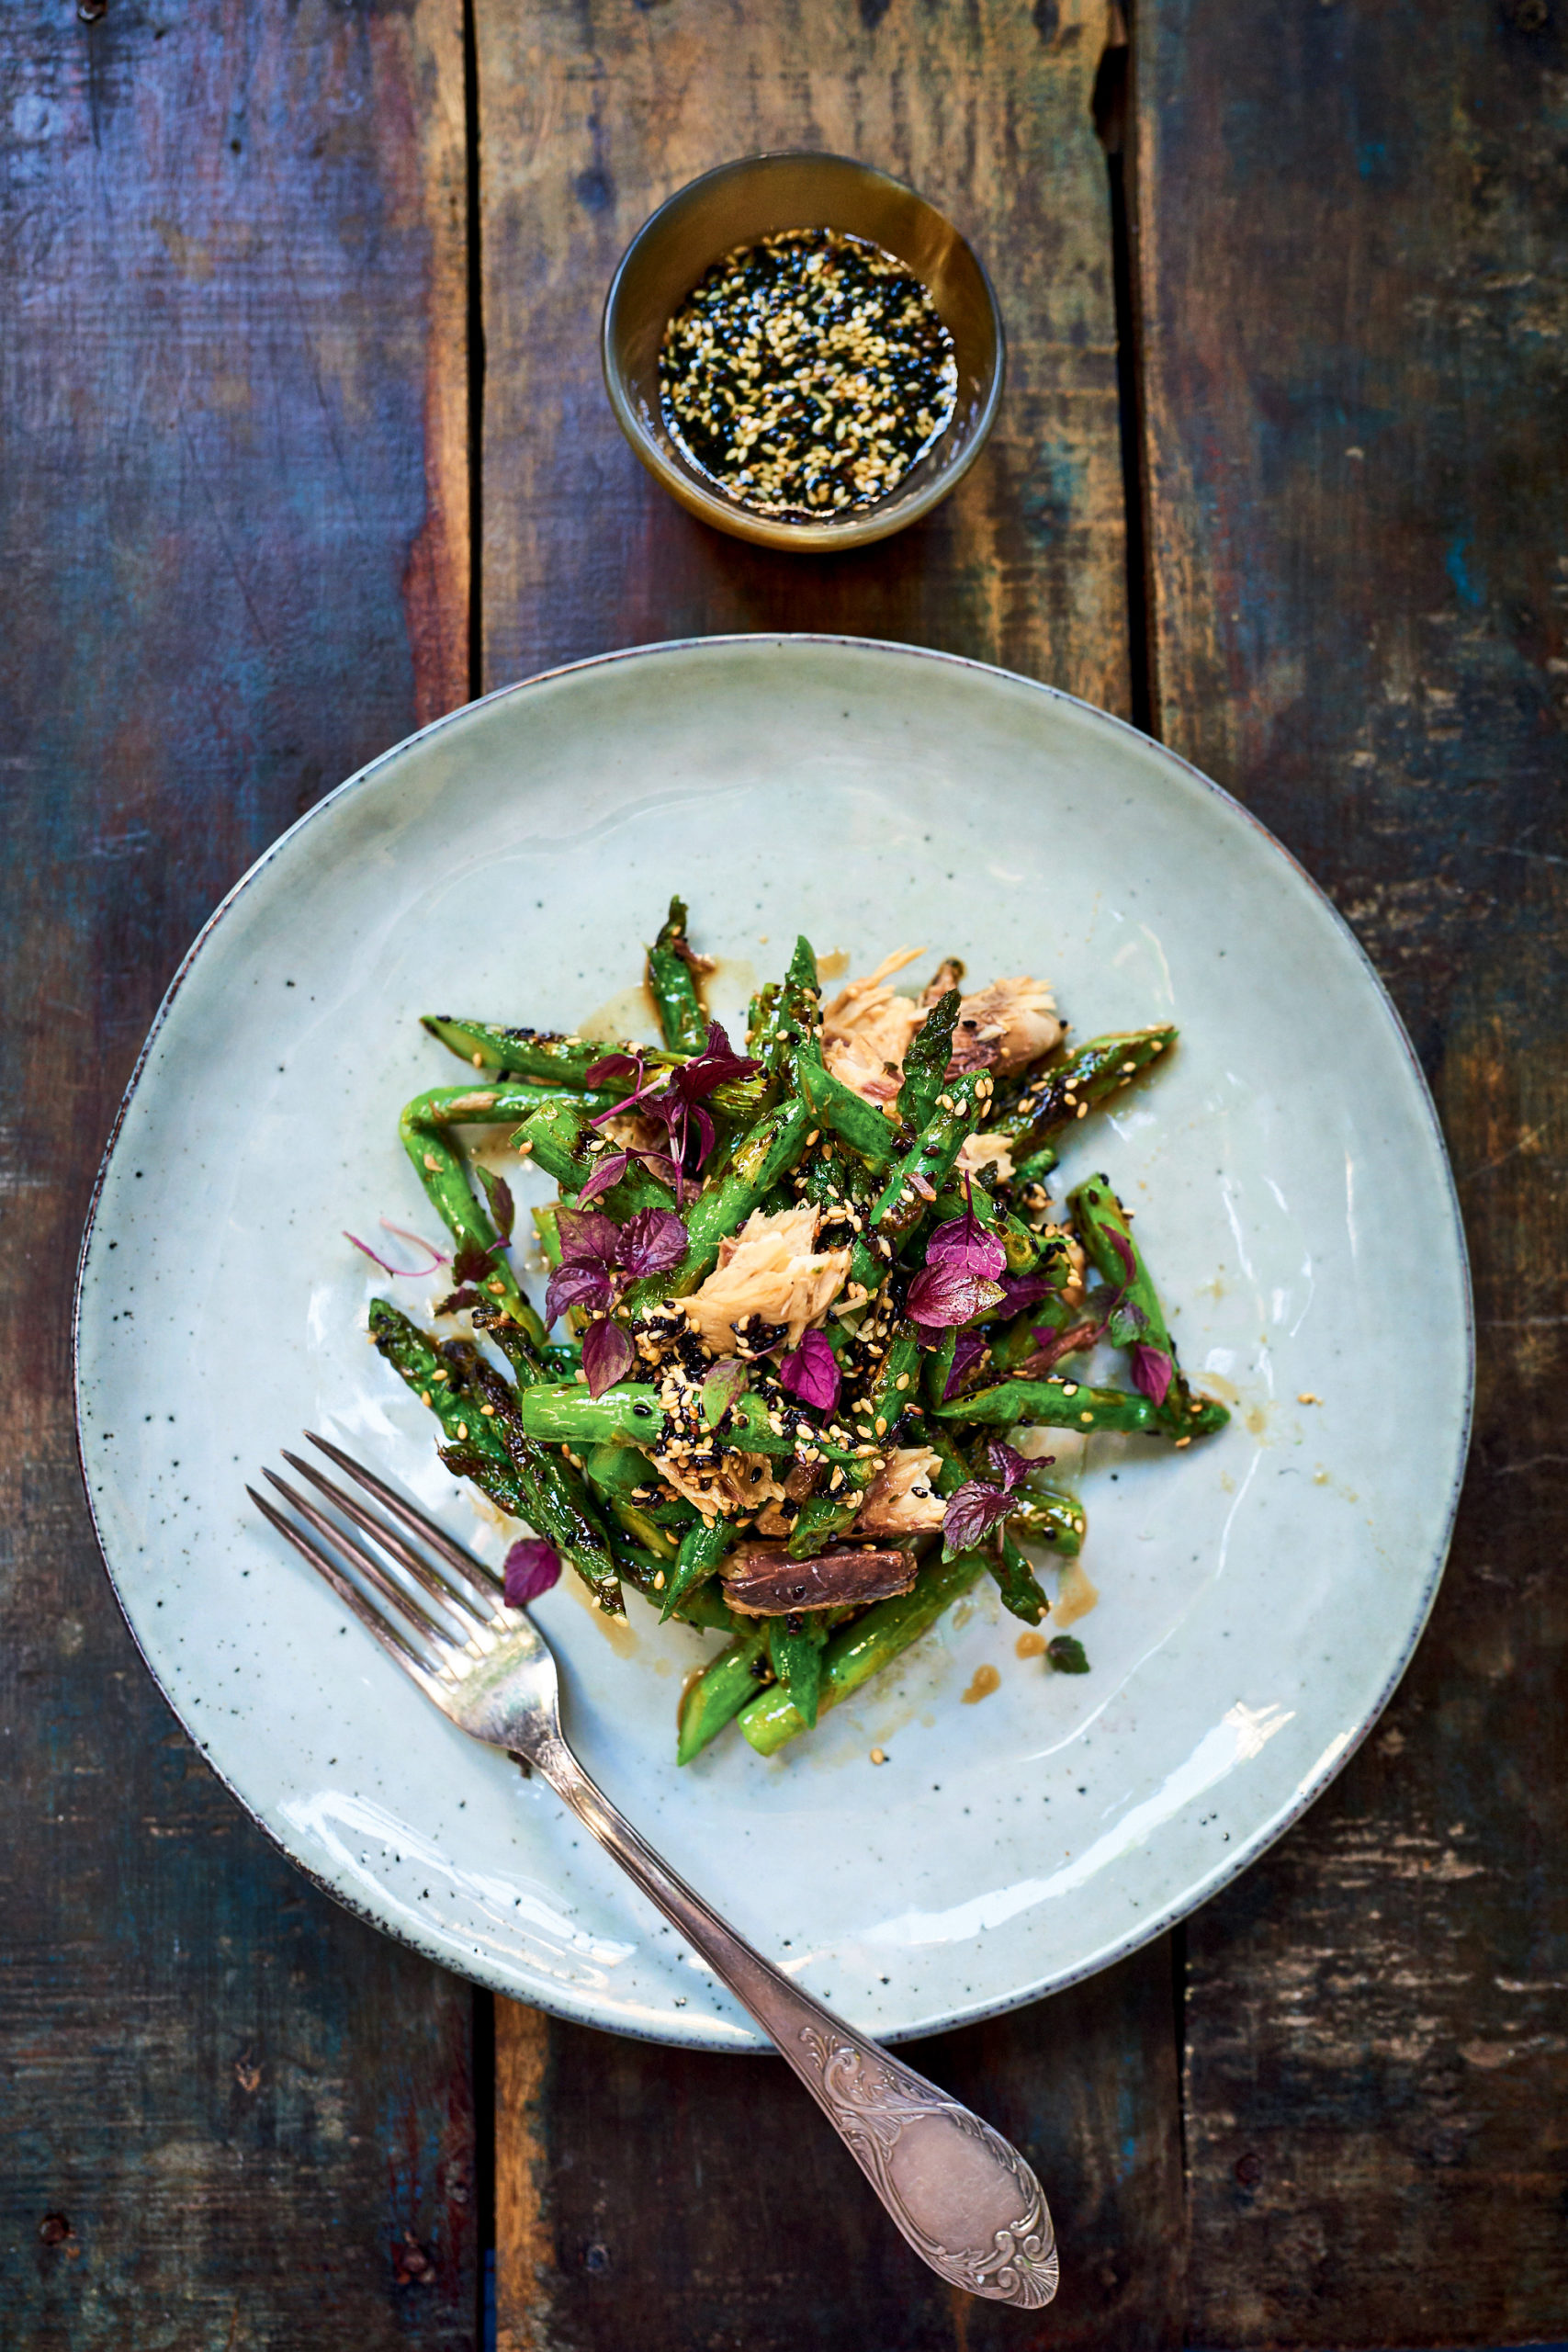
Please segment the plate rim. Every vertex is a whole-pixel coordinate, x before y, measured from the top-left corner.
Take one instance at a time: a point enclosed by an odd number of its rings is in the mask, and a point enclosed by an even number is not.
[[[1473,1431],[1476,1376],[1474,1299],[1466,1232],[1454,1170],[1430,1085],[1398,1007],[1361,940],[1324,887],[1252,809],[1190,761],[1124,718],[1060,687],[973,656],[846,631],[727,631],[654,640],[561,663],[489,690],[400,738],[329,790],[282,831],[227,889],[198,929],[168,982],[126,1082],[94,1177],[73,1279],[70,1321],[71,1379],[75,1458],[100,1563],[140,1661],[170,1713],[245,1815],[291,1866],[341,1907],[448,1973],[571,2022],[649,2043],[738,2056],[770,2055],[772,2044],[719,2039],[698,2018],[686,2030],[657,2031],[611,2018],[553,1985],[521,1996],[485,1969],[386,1920],[297,1856],[241,1791],[175,1704],[144,1648],[111,1566],[87,1464],[83,1420],[82,1325],[87,1262],[106,1182],[132,1101],[172,1008],[211,933],[295,836],[337,802],[369,786],[384,767],[481,709],[574,675],[631,662],[729,647],[826,647],[908,656],[1018,686],[1079,711],[1173,764],[1259,835],[1319,904],[1352,950],[1406,1062],[1436,1146],[1456,1252],[1463,1326],[1463,1392],[1455,1459],[1441,1529],[1404,1643],[1356,1730],[1322,1758],[1285,1807],[1250,1839],[1147,1918],[1138,1918],[1116,1942],[1066,1973],[878,2036],[890,2044],[960,2029],[1046,1998],[1119,1963],[1193,1914],[1267,1854],[1338,1777],[1375,1727],[1408,1669],[1432,1614],[1449,1558]]]

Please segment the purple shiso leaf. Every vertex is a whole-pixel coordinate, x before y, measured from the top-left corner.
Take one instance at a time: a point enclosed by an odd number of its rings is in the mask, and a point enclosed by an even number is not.
[[[711,1092],[721,1084],[755,1076],[761,1066],[757,1061],[735,1052],[721,1023],[710,1020],[706,1047],[702,1055],[684,1064],[676,1067],[672,1075],[672,1086],[691,1104]]]
[[[1175,1372],[1172,1358],[1166,1351],[1140,1341],[1134,1344],[1131,1353],[1131,1369],[1134,1385],[1157,1407],[1163,1406]]]
[[[979,1331],[965,1330],[959,1333],[955,1344],[952,1365],[941,1402],[947,1403],[956,1394],[963,1381],[986,1351],[987,1341]]]
[[[624,1149],[606,1154],[596,1162],[592,1173],[578,1193],[577,1204],[579,1210],[608,1190],[626,1173],[631,1155]]]
[[[512,1240],[515,1214],[515,1206],[513,1192],[505,1180],[480,1164],[479,1170],[481,1184],[502,1244],[506,1246]]]
[[[1000,1314],[1009,1317],[1033,1305],[1049,1294],[1051,1286],[1043,1277],[1036,1275],[1010,1275],[1003,1272],[997,1277],[1004,1295],[998,1306]]]
[[[944,1548],[954,1554],[973,1548],[982,1543],[1012,1509],[1012,1498],[1006,1489],[982,1482],[971,1481],[959,1487],[949,1500],[943,1517]]]
[[[619,1229],[613,1261],[633,1275],[646,1275],[668,1270],[678,1264],[686,1253],[690,1240],[684,1221],[672,1211],[649,1208],[637,1213]]]
[[[620,1229],[612,1218],[603,1211],[563,1208],[558,1211],[558,1225],[563,1263],[570,1264],[595,1261],[603,1263],[613,1262],[619,1244]]]
[[[782,1358],[779,1375],[784,1389],[805,1404],[821,1411],[832,1412],[838,1405],[840,1385],[840,1368],[824,1333],[810,1329],[803,1333],[800,1348]]]
[[[344,1230],[344,1237],[388,1274],[395,1278],[426,1278],[439,1266],[448,1262],[448,1253],[437,1250],[421,1236],[394,1223],[383,1216],[379,1220],[382,1229],[408,1242],[427,1255],[428,1263],[412,1268],[394,1266],[361,1239]]]
[[[601,1058],[585,1071],[583,1083],[589,1087],[597,1088],[615,1083],[626,1078],[634,1078],[640,1089],[643,1080],[643,1061],[641,1057],[617,1052]]]
[[[738,1394],[745,1385],[750,1374],[747,1364],[739,1356],[721,1359],[713,1364],[704,1379],[701,1394],[701,1409],[705,1427],[711,1430],[716,1429]]]
[[[926,1329],[943,1329],[963,1325],[999,1301],[1003,1295],[998,1284],[981,1274],[963,1269],[950,1262],[929,1263],[916,1277],[908,1293],[907,1312],[910,1319]]]
[[[1004,1491],[1010,1494],[1026,1474],[1030,1466],[1028,1459],[1002,1441],[993,1439],[987,1442],[987,1455],[995,1477],[999,1481]]]
[[[438,1317],[453,1316],[481,1304],[481,1294],[472,1287],[462,1286],[449,1294],[434,1310]]]
[[[525,1538],[515,1543],[507,1553],[503,1568],[504,1600],[512,1607],[524,1607],[557,1584],[561,1573],[561,1563],[554,1547],[540,1538]]]
[[[561,1265],[551,1273],[547,1290],[544,1313],[547,1325],[552,1324],[569,1308],[579,1306],[607,1310],[614,1298],[614,1286],[609,1272],[600,1261]]]
[[[452,1259],[452,1271],[457,1281],[461,1283],[478,1283],[490,1277],[494,1272],[493,1261],[505,1246],[498,1242],[487,1250],[471,1241],[464,1241]]]
[[[1137,1272],[1136,1257],[1130,1240],[1112,1226],[1107,1225],[1105,1230],[1122,1265],[1128,1283],[1136,1279]]]
[[[1005,1270],[1006,1257],[1002,1244],[981,1227],[970,1212],[934,1229],[927,1244],[927,1266],[942,1265],[995,1281]]]
[[[615,1383],[625,1378],[634,1361],[631,1342],[621,1326],[606,1316],[592,1322],[584,1332],[581,1346],[581,1363],[590,1395],[596,1398]]]

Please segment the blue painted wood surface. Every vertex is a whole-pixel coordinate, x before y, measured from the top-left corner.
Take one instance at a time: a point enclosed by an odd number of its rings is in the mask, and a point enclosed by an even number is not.
[[[1141,0],[1135,28],[1142,311],[1156,709],[1168,740],[1246,798],[1332,892],[1389,983],[1431,1080],[1458,1174],[1475,1273],[1480,1376],[1475,1448],[1451,1559],[1433,1622],[1381,1730],[1289,1838],[1189,1925],[1185,2109],[1191,2224],[1190,2329],[1206,2345],[1494,2344],[1559,2334],[1568,2304],[1568,1741],[1562,1598],[1568,983],[1568,20],[1549,0],[1399,0],[1242,10],[1226,0]],[[1387,1442],[1400,1442],[1400,1398],[1390,1396]]]
[[[7,1373],[0,1501],[0,1893],[5,2154],[0,2162],[0,2340],[28,2352],[473,2345],[476,2306],[470,1993],[334,1906],[278,1856],[192,1751],[134,1654],[98,1560],[73,1461],[67,1318],[74,1257],[99,1149],[160,991],[215,899],[285,824],[429,707],[463,697],[463,568],[429,466],[430,354],[453,219],[437,213],[422,122],[461,62],[457,28],[395,11],[121,4],[94,23],[33,0],[8,9],[0,53],[0,788],[5,808],[0,1287]]]

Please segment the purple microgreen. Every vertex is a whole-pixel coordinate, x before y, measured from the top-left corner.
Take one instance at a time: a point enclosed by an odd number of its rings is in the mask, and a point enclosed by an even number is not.
[[[927,1329],[950,1328],[965,1324],[998,1302],[1003,1295],[999,1285],[987,1277],[947,1261],[927,1265],[909,1285],[906,1311],[912,1321]]]
[[[621,1326],[606,1316],[592,1321],[583,1335],[581,1348],[581,1363],[590,1395],[596,1398],[615,1383],[625,1378],[634,1361],[631,1342]]]
[[[1012,1498],[1005,1488],[984,1482],[971,1480],[959,1487],[947,1502],[942,1522],[945,1550],[951,1555],[972,1549],[983,1543],[1013,1508]]]
[[[447,1262],[446,1256],[415,1236],[404,1233],[403,1229],[387,1225],[387,1220],[381,1220],[388,1228],[427,1252],[427,1262],[421,1266],[408,1267],[394,1265],[362,1239],[344,1230],[344,1238],[388,1275],[396,1278],[427,1278],[440,1266]]]
[[[452,1316],[481,1304],[481,1293],[465,1285],[454,1291],[434,1309],[438,1317]]]
[[[748,1365],[739,1357],[720,1358],[711,1366],[704,1380],[701,1392],[701,1408],[705,1426],[711,1430],[716,1429],[736,1397],[745,1386],[749,1374]]]
[[[964,1330],[957,1334],[951,1367],[941,1402],[949,1402],[959,1390],[968,1374],[985,1355],[987,1344],[983,1334],[975,1330]]]
[[[630,1160],[630,1154],[624,1149],[604,1154],[596,1163],[592,1173],[578,1193],[577,1204],[579,1210],[608,1190],[625,1174]]]
[[[382,1216],[378,1219],[383,1230],[429,1253],[435,1264],[446,1263],[447,1253],[437,1250],[421,1236]]]
[[[592,1064],[584,1073],[584,1084],[592,1089],[614,1084],[626,1078],[633,1078],[639,1089],[643,1081],[643,1058],[622,1052],[615,1052]]]
[[[383,1230],[408,1243],[424,1255],[426,1262],[412,1267],[394,1265],[363,1240],[345,1230],[344,1238],[368,1258],[384,1272],[395,1278],[426,1278],[439,1267],[449,1262],[448,1253],[437,1250],[421,1236],[382,1216],[378,1221]]]
[[[613,1261],[635,1277],[666,1271],[680,1263],[689,1246],[689,1236],[683,1220],[672,1211],[649,1208],[636,1213],[619,1230]]]
[[[1043,1277],[1037,1275],[1012,1275],[1003,1272],[997,1277],[1003,1295],[998,1309],[1001,1316],[1010,1317],[1034,1305],[1050,1293],[1051,1285]]]
[[[782,1386],[804,1404],[829,1414],[837,1408],[840,1385],[840,1367],[824,1333],[809,1329],[804,1332],[799,1348],[781,1359],[779,1376]]]
[[[927,1266],[940,1265],[995,1281],[1005,1270],[1006,1257],[1002,1243],[982,1227],[970,1207],[961,1216],[934,1229],[927,1243]]]
[[[1174,1374],[1174,1364],[1171,1356],[1164,1351],[1141,1341],[1134,1344],[1131,1353],[1131,1370],[1134,1385],[1157,1407],[1164,1405]]]
[[[1136,1256],[1130,1239],[1113,1226],[1107,1225],[1103,1229],[1120,1259],[1129,1284],[1136,1279],[1138,1271]]]
[[[1026,1474],[1030,1466],[1029,1460],[1001,1440],[990,1439],[987,1446],[987,1457],[994,1476],[1000,1483],[1004,1491],[1010,1494]]]
[[[702,1054],[673,1070],[674,1084],[688,1102],[694,1102],[724,1083],[746,1080],[757,1074],[761,1066],[756,1060],[735,1052],[721,1023],[710,1020],[706,1046]]]
[[[552,1324],[570,1307],[579,1306],[607,1310],[614,1299],[614,1286],[608,1271],[601,1261],[592,1261],[572,1264],[563,1264],[551,1273],[546,1293],[545,1314],[547,1324]]]
[[[584,1211],[563,1206],[558,1213],[557,1224],[563,1262],[570,1264],[597,1261],[606,1264],[614,1261],[620,1240],[620,1229],[611,1216],[600,1210]]]
[[[452,1271],[457,1281],[464,1285],[488,1279],[493,1272],[493,1258],[503,1246],[499,1243],[486,1249],[472,1241],[464,1241],[452,1260]]]
[[[513,1195],[506,1180],[480,1164],[479,1170],[481,1184],[502,1245],[509,1245],[512,1239],[515,1213]]]
[[[554,1547],[541,1538],[532,1537],[520,1540],[507,1551],[503,1570],[504,1600],[510,1606],[522,1608],[555,1586],[561,1574],[561,1562]]]

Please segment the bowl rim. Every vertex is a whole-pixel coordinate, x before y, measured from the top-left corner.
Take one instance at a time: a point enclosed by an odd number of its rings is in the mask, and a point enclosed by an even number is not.
[[[922,518],[954,489],[981,454],[996,422],[1007,378],[1007,343],[1002,315],[992,277],[976,248],[954,220],[910,183],[878,166],[832,150],[793,147],[764,150],[715,165],[672,190],[647,218],[627,243],[611,277],[600,320],[600,356],[606,394],[625,436],[645,468],[689,513],[724,532],[780,551],[823,554],[871,544]],[[624,281],[635,259],[654,239],[670,210],[706,186],[760,167],[805,162],[838,165],[909,197],[942,221],[958,241],[976,270],[989,309],[996,357],[967,443],[951,464],[936,470],[919,490],[902,500],[897,492],[844,522],[796,523],[757,514],[670,461],[635,408],[615,355],[615,334]]]

